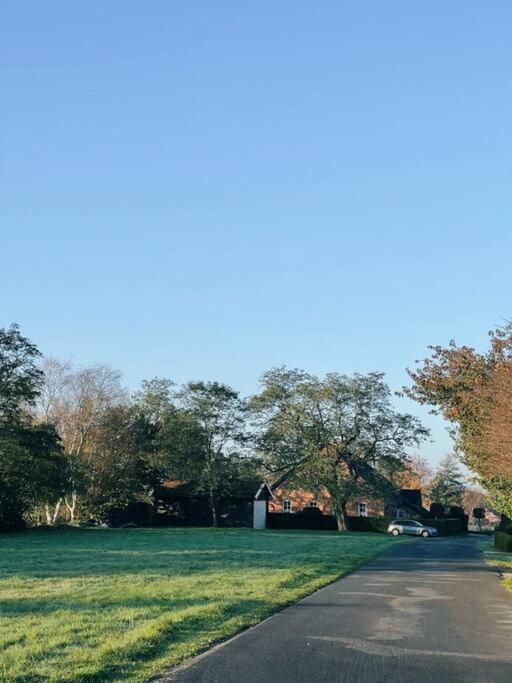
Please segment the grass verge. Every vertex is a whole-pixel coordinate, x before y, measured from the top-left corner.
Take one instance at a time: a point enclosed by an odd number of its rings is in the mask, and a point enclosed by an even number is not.
[[[393,543],[404,542],[381,534],[227,529],[220,530],[202,529],[68,529],[64,530],[36,530],[21,534],[0,534],[0,680],[12,683],[47,681],[65,683],[111,681],[139,682],[188,658],[217,641],[224,639],[352,570],[381,553]]]
[[[486,563],[501,570],[504,577],[503,581],[505,586],[508,590],[512,591],[512,553],[501,551],[496,549],[491,541],[484,541],[480,544],[482,549]]]

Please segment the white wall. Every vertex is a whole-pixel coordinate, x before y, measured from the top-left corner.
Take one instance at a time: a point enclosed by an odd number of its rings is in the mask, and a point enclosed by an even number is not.
[[[267,501],[265,500],[259,501],[255,500],[253,504],[253,528],[258,529],[262,529],[266,528],[266,521]]]

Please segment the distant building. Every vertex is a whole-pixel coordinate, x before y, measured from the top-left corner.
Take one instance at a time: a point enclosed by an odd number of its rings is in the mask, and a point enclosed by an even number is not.
[[[393,499],[375,496],[371,497],[356,497],[349,501],[347,508],[348,515],[358,517],[386,516],[395,517],[420,516],[427,511],[423,507],[421,489],[401,489]],[[334,511],[331,499],[325,488],[315,491],[288,486],[284,483],[278,483],[271,488],[273,496],[268,503],[268,512],[273,513],[298,513],[309,507],[317,507],[324,515],[333,515]]]

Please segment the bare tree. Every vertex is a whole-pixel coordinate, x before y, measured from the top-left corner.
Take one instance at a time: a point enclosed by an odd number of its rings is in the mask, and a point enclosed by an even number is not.
[[[83,488],[84,476],[88,469],[89,461],[94,452],[94,435],[103,416],[108,409],[127,401],[127,395],[120,384],[120,373],[107,365],[96,364],[80,369],[75,369],[68,363],[63,363],[55,359],[48,359],[44,364],[45,381],[42,390],[38,408],[40,419],[55,424],[68,459],[69,473],[69,494],[56,502],[53,514],[46,508],[47,521],[54,523],[57,519],[63,501],[66,506],[72,524],[75,520],[79,489]]]

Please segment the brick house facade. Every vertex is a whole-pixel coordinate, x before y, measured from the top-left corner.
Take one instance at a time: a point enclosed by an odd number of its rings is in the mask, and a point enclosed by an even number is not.
[[[349,501],[347,508],[347,515],[357,517],[367,517],[387,515],[392,517],[409,516],[417,514],[422,507],[421,491],[413,489],[402,489],[399,495],[401,500],[387,501],[382,498],[359,498]],[[333,509],[332,502],[328,493],[325,489],[313,492],[302,489],[287,487],[283,484],[272,489],[273,497],[268,503],[268,512],[273,513],[294,513],[301,512],[308,507],[318,507],[325,515],[333,515]]]

